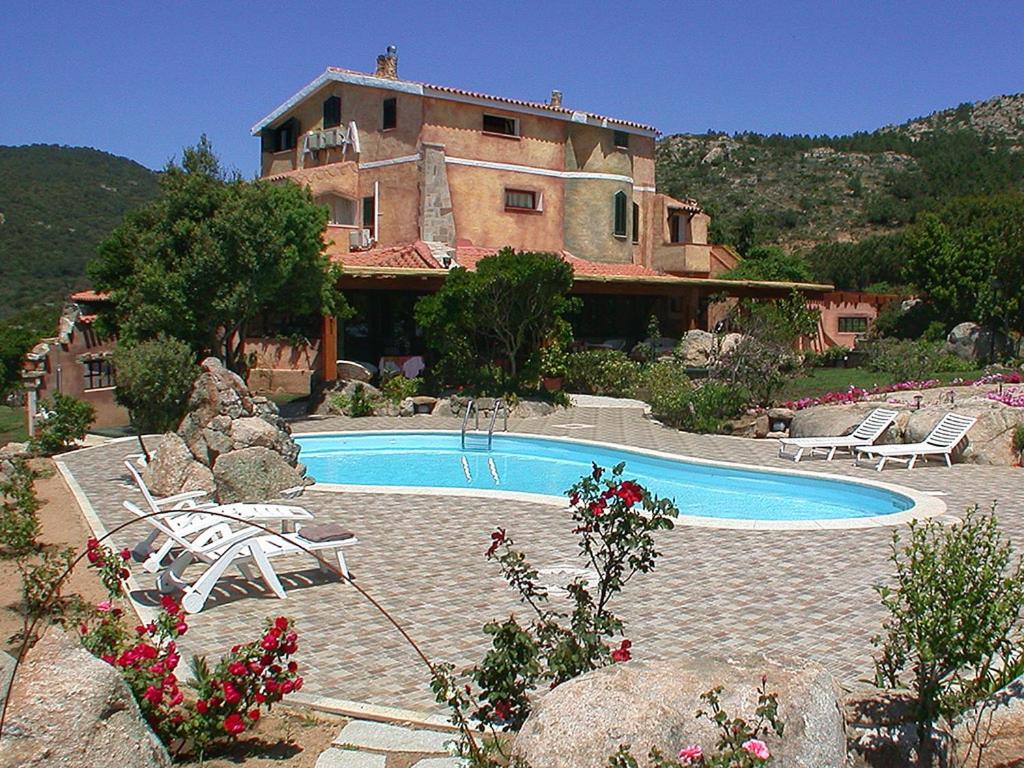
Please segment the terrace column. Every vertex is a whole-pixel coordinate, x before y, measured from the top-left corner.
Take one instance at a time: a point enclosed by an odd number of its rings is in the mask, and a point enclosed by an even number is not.
[[[321,344],[320,348],[321,362],[321,376],[323,381],[331,381],[337,379],[337,319],[333,316],[323,316],[322,321]]]

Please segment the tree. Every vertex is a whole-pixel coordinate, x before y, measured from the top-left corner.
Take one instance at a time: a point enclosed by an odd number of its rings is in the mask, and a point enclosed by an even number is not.
[[[140,445],[148,460],[148,453],[142,439],[143,433],[164,432],[175,429],[184,414],[193,382],[199,373],[194,352],[187,344],[179,340],[160,335],[153,339],[133,344],[119,342],[114,352],[114,363],[117,375],[116,401],[129,411],[131,422],[137,431]]]
[[[326,224],[327,210],[315,204],[308,190],[288,183],[280,186],[225,177],[205,135],[196,146],[185,149],[181,166],[170,163],[162,176],[159,200],[130,214],[100,247],[98,257],[88,269],[97,289],[110,292],[114,312],[102,319],[107,330],[115,330],[130,343],[162,334],[185,341],[198,354],[213,353],[234,371],[245,371],[244,342],[248,322],[271,307],[287,306],[290,314],[300,316],[321,313],[345,316],[349,310],[336,286],[340,270],[325,257],[322,233]]]
[[[415,310],[417,321],[424,331],[429,345],[439,355],[438,368],[450,384],[481,383],[481,370],[487,366],[507,366],[507,376],[498,376],[497,385],[514,390],[520,386],[524,368],[546,339],[564,334],[566,324],[564,317],[576,304],[567,294],[572,285],[573,268],[558,255],[547,253],[519,252],[506,248],[497,254],[480,260],[474,273],[461,268],[450,271],[439,292],[419,300]]]
[[[971,319],[987,326],[1024,331],[1024,298],[1022,286],[1024,279],[1024,195],[1007,194],[960,199],[935,213],[922,214],[908,235],[911,246],[908,268],[912,280],[925,294],[930,304],[948,326]]]
[[[727,279],[810,283],[814,278],[805,260],[800,256],[788,253],[778,246],[754,246],[748,251],[746,256],[732,269],[722,276]]]

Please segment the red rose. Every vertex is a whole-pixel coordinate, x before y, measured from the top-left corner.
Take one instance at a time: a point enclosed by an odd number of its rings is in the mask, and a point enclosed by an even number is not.
[[[260,713],[258,709],[254,709],[247,712],[247,717],[253,722],[259,721]]]
[[[196,703],[196,710],[201,714],[205,715],[208,710],[208,706],[206,701],[200,698]]]
[[[229,734],[236,735],[245,730],[245,724],[244,722],[238,713],[232,713],[224,720],[223,725],[225,731]]]
[[[178,635],[182,635],[186,633],[188,629],[188,624],[182,621],[176,624],[175,629]]]
[[[260,643],[261,648],[267,651],[273,651],[277,649],[278,645],[278,638],[271,633],[268,633],[262,640]]]
[[[225,683],[224,688],[224,699],[227,704],[232,705],[236,703],[241,699],[241,695],[235,687],[230,683]]]
[[[281,632],[286,631],[289,627],[289,620],[284,617],[276,617],[274,624],[274,628]]]
[[[297,691],[301,689],[303,685],[303,677],[296,677],[294,683],[294,690]]]
[[[290,661],[287,666],[288,672],[294,674],[298,668],[298,664],[294,661]]]
[[[506,542],[506,532],[503,528],[499,528],[491,534],[491,543],[485,553],[488,558],[492,557],[500,546]]]
[[[237,661],[228,665],[228,672],[234,676],[241,676],[246,674],[247,668],[244,663]]]
[[[126,561],[130,560],[131,556],[129,549],[123,548],[120,553],[122,560]]]
[[[611,657],[614,662],[619,663],[629,661],[631,657],[630,649],[632,644],[630,640],[624,639],[621,643],[619,648],[612,651]]]
[[[294,689],[294,683],[290,680],[286,680],[281,686],[281,690],[282,694],[287,694],[291,693]]]

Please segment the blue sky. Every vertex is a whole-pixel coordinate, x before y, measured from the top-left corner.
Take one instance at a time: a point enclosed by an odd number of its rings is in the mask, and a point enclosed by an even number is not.
[[[258,165],[258,140],[249,136],[250,126],[330,65],[372,71],[376,56],[389,44],[397,45],[401,77],[526,99],[545,100],[553,87],[563,91],[566,106],[652,123],[666,133],[715,130],[829,134],[868,130],[963,102],[1024,90],[1024,3],[1014,2],[673,2],[337,2],[210,2],[8,3],[0,31],[0,144],[47,143],[93,146],[159,168],[205,132],[227,166],[252,176]]]

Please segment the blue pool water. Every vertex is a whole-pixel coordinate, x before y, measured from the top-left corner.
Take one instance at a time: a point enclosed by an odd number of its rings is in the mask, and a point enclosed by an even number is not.
[[[658,496],[673,498],[682,515],[753,520],[815,520],[867,517],[901,512],[915,505],[911,499],[887,489],[838,480],[702,464],[620,448],[514,434],[494,434],[492,450],[486,451],[486,438],[467,436],[467,450],[461,449],[459,432],[367,432],[340,434],[295,436],[302,449],[301,459],[317,482],[369,486],[398,486],[509,491],[559,496],[591,468],[591,461],[606,467],[625,461],[625,478],[636,480]]]

